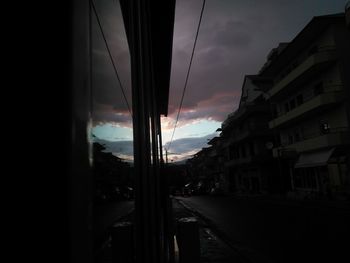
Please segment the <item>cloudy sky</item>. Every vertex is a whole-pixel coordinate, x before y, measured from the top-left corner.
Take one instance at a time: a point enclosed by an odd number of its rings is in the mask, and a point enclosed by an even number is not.
[[[207,0],[203,16],[190,76],[178,124],[170,150],[172,160],[176,161],[189,157],[205,146],[208,140],[218,134],[214,131],[221,126],[221,122],[238,106],[244,75],[257,73],[264,63],[270,50],[282,42],[290,42],[314,16],[343,12],[347,0]],[[93,133],[116,155],[129,159],[132,154],[132,122],[127,103],[131,106],[130,58],[119,4],[119,0],[95,0],[96,8],[116,65],[122,87],[127,98],[126,103],[108,55],[96,18],[93,16],[93,83],[94,101],[93,116],[94,124]],[[172,67],[169,100],[169,116],[162,118],[163,142],[166,148],[172,133],[189,63],[203,0],[177,0],[176,4]]]

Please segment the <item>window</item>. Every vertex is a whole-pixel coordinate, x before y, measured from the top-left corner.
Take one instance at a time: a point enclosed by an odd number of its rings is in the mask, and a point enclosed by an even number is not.
[[[231,160],[235,158],[234,151],[234,147],[233,146],[229,146],[229,160]]]
[[[272,118],[277,118],[275,117],[279,116],[279,113],[276,106],[274,108],[273,106],[272,113]]]
[[[299,65],[298,61],[295,61],[292,65],[292,67],[293,69],[299,66]]]
[[[303,96],[304,95],[300,94],[296,97],[297,104],[298,106],[302,104],[303,104],[304,100],[303,102]]]
[[[307,189],[316,189],[317,187],[315,169],[313,168],[299,168],[294,170],[294,180],[295,187]]]
[[[296,105],[295,104],[295,100],[293,97],[292,101],[291,99],[289,103],[290,109],[291,110],[293,110],[294,109]]]
[[[303,169],[304,175],[304,188],[308,188],[315,189],[317,185],[316,184],[316,180],[315,169],[313,168],[305,168]]]
[[[318,47],[316,46],[314,46],[309,50],[308,55],[310,56],[318,52]]]
[[[282,135],[280,135],[278,136],[274,139],[276,147],[277,146],[281,146],[282,144],[283,139],[282,141]]]
[[[301,169],[295,169],[294,172],[294,183],[295,187],[297,187],[301,188],[302,186],[302,178]]]
[[[255,155],[255,152],[254,143],[252,142],[249,143],[250,155],[253,156]]]
[[[314,96],[315,96],[319,95],[323,93],[323,83],[321,82],[317,84],[314,86]]]
[[[301,139],[300,133],[298,130],[294,132],[294,138],[295,142],[299,142]]]
[[[245,146],[243,145],[241,148],[242,158],[245,158],[246,156]]]
[[[294,140],[293,139],[293,135],[289,134],[288,137],[288,144],[293,144]]]
[[[235,159],[239,159],[240,157],[239,150],[236,146],[234,153]]]
[[[284,104],[285,112],[289,112],[289,105],[290,104],[286,103]]]

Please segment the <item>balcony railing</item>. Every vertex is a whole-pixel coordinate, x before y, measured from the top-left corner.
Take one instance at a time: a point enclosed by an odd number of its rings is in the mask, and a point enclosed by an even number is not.
[[[230,113],[227,118],[222,124],[222,128],[224,129],[226,128],[233,123],[240,119],[247,114],[248,114],[255,112],[269,111],[269,107],[268,104],[263,104],[249,103],[243,107],[239,109],[234,112]]]
[[[300,78],[304,73],[317,65],[319,65],[332,61],[336,59],[336,55],[335,48],[331,46],[327,46],[327,48],[325,48],[318,52],[310,56],[298,66],[295,68],[287,75],[276,84],[274,85],[270,91],[270,95],[271,97],[275,95],[290,84],[291,83],[298,78]]]
[[[265,161],[271,158],[272,157],[270,154],[262,153],[257,153],[259,154],[252,155],[248,155],[245,157],[234,158],[228,159],[228,157],[225,161],[225,166],[233,166],[246,164],[253,163],[260,163]]]
[[[328,92],[318,95],[298,106],[292,110],[276,118],[269,122],[269,127],[274,128],[287,123],[292,120],[298,119],[299,118],[306,117],[305,113],[311,112],[314,110],[334,104],[338,103],[344,99],[344,95],[342,91],[335,91],[331,92]]]
[[[282,147],[274,148],[273,153],[274,157],[277,157],[279,152],[283,151],[284,149],[288,149],[293,150],[297,152],[302,152],[314,150],[329,147],[333,147],[341,145],[346,145],[350,144],[350,131],[349,127],[339,127],[330,129],[328,133],[323,133],[319,132],[311,134],[304,136],[302,140]]]

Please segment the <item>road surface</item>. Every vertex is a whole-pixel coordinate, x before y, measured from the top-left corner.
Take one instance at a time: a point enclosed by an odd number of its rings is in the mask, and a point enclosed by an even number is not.
[[[219,231],[229,239],[230,243],[242,252],[247,254],[254,262],[319,262],[341,262],[349,260],[350,242],[350,210],[345,207],[332,207],[312,203],[302,204],[298,202],[278,202],[271,200],[248,200],[238,199],[231,196],[194,196],[190,197],[176,197],[181,201],[194,209],[211,221]]]

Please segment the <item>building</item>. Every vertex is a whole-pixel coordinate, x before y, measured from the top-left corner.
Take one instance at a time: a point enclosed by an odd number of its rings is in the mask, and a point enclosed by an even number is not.
[[[202,186],[203,192],[210,192],[210,185],[214,179],[213,171],[215,166],[215,163],[211,156],[214,149],[211,147],[205,147],[198,152],[190,159],[186,162],[189,172],[189,179],[192,184],[196,186]]]
[[[222,129],[221,138],[223,142],[222,148],[224,159],[224,172],[227,184],[226,191],[241,194],[261,194],[279,191],[278,164],[272,157],[272,146],[274,142],[274,137],[272,132],[268,127],[268,122],[271,118],[272,114],[272,108],[264,96],[262,90],[270,81],[255,75],[247,75],[244,80],[239,107],[235,112],[231,113],[228,117],[222,124]]]
[[[346,26],[344,13],[324,16],[314,17],[296,37],[289,43],[272,50],[268,57],[268,61],[261,70],[259,76],[272,79],[272,85],[265,91],[277,115],[269,123],[269,127],[279,136],[278,144],[273,146],[273,154],[276,159],[283,160],[290,171],[282,175],[290,181],[290,195],[297,197],[343,197],[350,194],[349,183],[350,135],[349,131],[350,101],[350,33]]]
[[[215,189],[215,191],[224,192],[228,191],[227,190],[227,179],[224,175],[224,162],[225,158],[223,148],[224,144],[224,140],[220,137],[213,137],[208,143],[211,147],[209,148],[207,165],[209,173],[210,183],[210,185],[211,189]]]
[[[272,119],[273,113],[273,109],[268,98],[264,95],[264,90],[271,85],[271,80],[255,75],[246,75],[242,87],[241,97],[238,109],[229,115],[222,124],[220,137],[215,137],[208,142],[209,147],[203,149],[196,154],[187,163],[191,172],[191,177],[193,182],[202,182],[209,190],[218,188],[220,192],[239,194],[256,194],[279,193],[283,192],[284,179],[282,169],[287,166],[281,165],[284,161],[274,159],[272,153],[272,148],[276,143],[276,137],[273,132],[268,126],[268,122]]]

